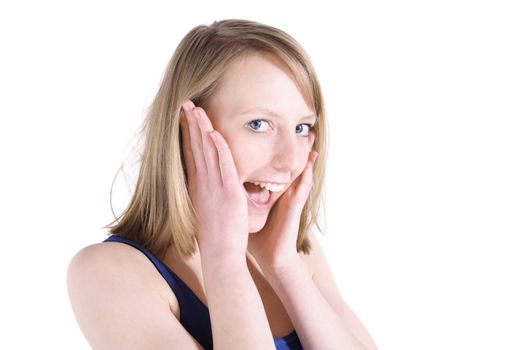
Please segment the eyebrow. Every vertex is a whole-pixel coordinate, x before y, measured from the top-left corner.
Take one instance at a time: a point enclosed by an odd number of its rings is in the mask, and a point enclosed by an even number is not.
[[[252,113],[260,113],[278,118],[283,118],[280,114],[276,113],[276,112],[266,108],[256,107],[244,111],[238,114],[241,115]],[[317,120],[317,115],[313,114],[311,114],[304,116],[300,117],[300,119],[314,118],[316,122]]]

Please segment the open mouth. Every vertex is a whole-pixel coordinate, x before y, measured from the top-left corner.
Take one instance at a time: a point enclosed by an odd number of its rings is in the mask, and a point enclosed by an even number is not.
[[[255,207],[264,208],[270,207],[272,203],[274,198],[276,197],[276,193],[280,192],[284,189],[285,185],[281,184],[266,183],[260,182],[245,182],[244,185],[247,195],[248,199],[252,202]]]

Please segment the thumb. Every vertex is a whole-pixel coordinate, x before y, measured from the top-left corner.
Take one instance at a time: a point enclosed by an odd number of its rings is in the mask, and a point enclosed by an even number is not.
[[[311,151],[306,165],[303,171],[299,177],[296,181],[298,181],[293,190],[293,193],[291,194],[292,198],[289,198],[292,200],[293,204],[298,205],[301,210],[310,193],[311,189],[313,185],[313,167],[318,156],[318,153],[315,151]]]

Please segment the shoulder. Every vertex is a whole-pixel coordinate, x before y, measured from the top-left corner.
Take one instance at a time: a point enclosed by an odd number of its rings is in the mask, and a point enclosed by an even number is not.
[[[114,271],[121,268],[130,270],[131,267],[139,267],[144,259],[147,259],[140,251],[126,244],[110,242],[99,243],[88,246],[82,249],[74,255],[69,265],[69,273],[73,272]]]
[[[324,255],[323,249],[318,239],[315,234],[311,233],[308,236],[310,244],[310,249],[309,254],[301,253],[301,258],[302,256],[303,261],[308,267],[310,271],[311,276],[313,277],[318,274],[322,264],[327,262]]]
[[[322,247],[322,245],[314,233],[310,233],[309,238],[311,245],[311,249],[309,254],[304,254],[303,260],[309,268],[313,281],[325,297],[333,304],[340,304],[344,302],[341,295],[331,268]]]
[[[82,331],[92,347],[98,349],[133,348],[151,348],[162,349],[184,345],[184,348],[201,349],[196,342],[181,325],[171,308],[176,299],[169,287],[155,267],[141,251],[122,243],[107,242],[89,246],[79,251],[72,259],[69,265],[67,275],[67,283],[70,300],[76,319]],[[152,327],[143,327],[147,324]]]
[[[310,268],[314,283],[326,300],[351,332],[364,344],[370,349],[378,349],[365,327],[348,305],[344,299],[337,285],[334,275],[319,241],[316,236],[312,234],[309,236],[312,248],[310,254],[305,256],[307,263]]]
[[[79,286],[81,291],[85,291],[88,283],[104,289],[108,293],[114,292],[127,286],[146,285],[158,292],[162,292],[167,288],[169,288],[154,266],[144,254],[137,249],[126,244],[115,242],[106,242],[88,246],[80,250],[72,259],[69,264],[67,275],[68,289],[73,293]]]
[[[122,279],[141,280],[153,277],[154,267],[143,253],[132,247],[121,243],[107,242],[109,243],[100,243],[88,246],[80,250],[72,259],[69,264],[68,271],[68,284],[82,283],[86,279],[95,279],[98,283],[107,282],[109,278],[113,281]]]

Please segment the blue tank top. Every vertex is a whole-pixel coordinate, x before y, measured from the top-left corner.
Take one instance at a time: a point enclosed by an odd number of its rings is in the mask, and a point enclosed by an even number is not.
[[[136,248],[146,255],[169,285],[177,298],[180,308],[180,321],[183,326],[201,345],[205,350],[209,350],[213,349],[211,321],[208,308],[194,293],[173,271],[154,255],[138,243],[115,235],[112,235],[103,242],[118,242],[127,244]],[[277,350],[301,350],[303,349],[297,334],[295,331],[284,337],[273,339]]]

